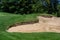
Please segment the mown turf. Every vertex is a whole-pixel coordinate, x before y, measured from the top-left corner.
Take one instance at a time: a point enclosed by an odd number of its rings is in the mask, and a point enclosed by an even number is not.
[[[11,14],[0,12],[0,40],[60,40],[60,33],[49,33],[45,32],[37,33],[12,33],[6,32],[7,28],[11,25],[15,23],[20,22],[27,21],[36,20],[36,16],[38,15],[34,14],[24,15],[12,14]]]
[[[0,40],[60,40],[60,34],[58,33],[13,33],[1,32],[0,35]]]
[[[4,31],[8,29],[7,28],[13,24],[20,22],[24,22],[34,20],[38,19],[35,17],[38,15],[34,14],[22,15],[16,14],[12,14],[1,12],[0,13],[0,31]]]

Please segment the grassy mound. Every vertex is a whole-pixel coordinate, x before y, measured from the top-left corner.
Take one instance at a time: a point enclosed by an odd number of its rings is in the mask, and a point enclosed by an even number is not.
[[[38,15],[34,14],[31,14],[25,15],[13,14],[6,13],[2,12],[0,12],[0,31],[4,31],[10,26],[16,23],[22,22],[33,21],[37,20],[36,16]]]

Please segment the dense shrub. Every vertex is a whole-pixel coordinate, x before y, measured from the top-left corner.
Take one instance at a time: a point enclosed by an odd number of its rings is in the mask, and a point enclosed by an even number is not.
[[[39,0],[14,0],[16,1],[12,0],[6,1],[8,0],[5,1],[3,0],[1,3],[0,9],[5,12],[14,13],[18,14],[19,13],[24,14],[22,13],[28,14],[33,12],[42,12],[41,9],[42,11],[42,7],[41,4]]]
[[[42,0],[2,0],[0,3],[0,11],[12,13],[21,14],[29,14],[35,12],[35,13],[38,12],[39,13],[46,12],[50,14],[52,14],[54,12],[56,15],[56,12],[58,17],[60,14],[59,15],[60,12],[58,12],[57,5],[57,0],[53,3],[52,0],[51,1],[45,0],[46,1]],[[52,4],[53,4],[53,5],[52,6]]]

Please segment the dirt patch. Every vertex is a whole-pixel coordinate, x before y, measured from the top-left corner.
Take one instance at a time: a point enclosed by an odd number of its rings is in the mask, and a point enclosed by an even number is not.
[[[35,23],[30,24],[32,23],[29,23],[25,25],[20,25],[14,26],[8,29],[7,31],[10,32],[60,32],[60,18],[54,17],[46,17],[48,18],[40,16],[38,17],[39,21]],[[25,23],[24,22],[24,24],[25,24]]]

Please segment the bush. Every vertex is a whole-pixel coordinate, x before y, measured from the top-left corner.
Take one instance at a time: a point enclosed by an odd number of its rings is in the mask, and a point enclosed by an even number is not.
[[[20,14],[25,14],[23,13],[27,14],[35,12],[42,12],[42,6],[40,2],[38,1],[40,0],[18,0],[14,1],[14,0],[5,1],[3,0],[1,6],[0,5],[1,8],[0,9],[5,12],[13,13]]]

